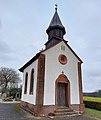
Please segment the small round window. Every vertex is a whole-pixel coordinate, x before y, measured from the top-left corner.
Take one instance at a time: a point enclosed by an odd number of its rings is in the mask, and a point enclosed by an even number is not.
[[[59,59],[58,57],[60,63],[64,65],[67,63],[67,57],[64,55],[63,54],[59,55]]]

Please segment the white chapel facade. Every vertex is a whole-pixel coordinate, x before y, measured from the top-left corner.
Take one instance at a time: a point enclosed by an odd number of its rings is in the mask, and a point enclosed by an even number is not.
[[[55,8],[55,12],[50,24],[47,30],[46,31],[48,35],[48,40],[45,44],[45,49],[36,54],[36,55],[23,66],[19,69],[23,74],[23,82],[21,103],[21,107],[31,112],[36,115],[41,115],[39,116],[47,115],[50,113],[55,113],[59,107],[64,106],[71,109],[76,112],[83,113],[84,111],[83,99],[82,92],[82,72],[81,67],[82,61],[68,44],[68,42],[63,38],[66,32],[64,26],[63,26],[58,14],[57,9],[58,8]]]

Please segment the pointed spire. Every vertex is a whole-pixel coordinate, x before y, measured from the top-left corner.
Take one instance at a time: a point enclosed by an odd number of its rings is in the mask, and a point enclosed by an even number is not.
[[[55,4],[56,8],[55,6],[55,13],[50,23],[49,27],[52,26],[58,26],[64,28],[64,26],[63,26],[58,14],[57,9],[57,4]]]
[[[57,6],[59,5],[55,4],[56,8],[55,6],[55,12],[49,26],[47,30],[46,29],[47,34],[51,29],[57,28],[62,30],[63,32],[63,34],[65,34],[65,30],[64,26],[63,26],[57,11]]]

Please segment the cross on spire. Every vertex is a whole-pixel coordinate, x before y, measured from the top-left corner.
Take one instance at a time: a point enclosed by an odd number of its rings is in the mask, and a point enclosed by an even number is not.
[[[55,5],[55,9],[57,12],[57,9],[58,5],[56,3]]]

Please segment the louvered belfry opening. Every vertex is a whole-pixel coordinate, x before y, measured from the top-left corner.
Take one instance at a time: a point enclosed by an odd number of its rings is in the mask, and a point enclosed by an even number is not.
[[[62,40],[64,35],[65,35],[66,31],[65,32],[65,28],[62,23],[59,16],[56,8],[55,7],[55,12],[53,17],[48,28],[47,28],[46,32],[48,35],[48,40],[45,45],[46,45],[46,48],[48,48],[54,45]]]

